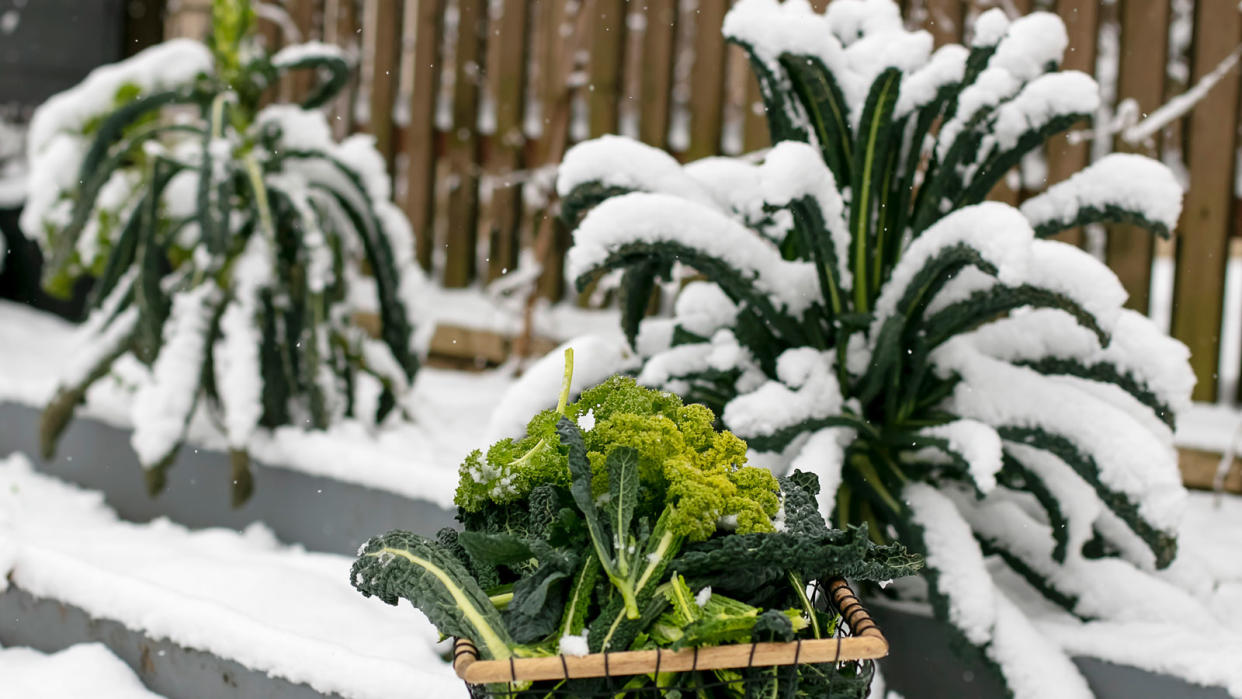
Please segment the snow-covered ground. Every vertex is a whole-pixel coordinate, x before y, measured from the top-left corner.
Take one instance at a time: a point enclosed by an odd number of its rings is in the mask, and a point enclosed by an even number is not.
[[[267,529],[257,524],[240,533],[223,529],[190,530],[163,519],[142,525],[121,521],[96,492],[85,491],[34,471],[21,454],[0,461],[0,585],[12,584],[29,593],[77,607],[96,618],[113,620],[145,635],[231,659],[251,669],[353,699],[385,699],[409,696],[408,687],[423,687],[424,696],[464,696],[464,687],[439,655],[436,629],[406,603],[394,608],[358,594],[349,583],[350,557],[312,552],[278,543]],[[9,690],[4,653],[0,653],[0,690]],[[69,693],[54,696],[99,696]]]
[[[90,697],[94,699],[160,699],[160,695],[155,694],[145,688],[132,670],[100,643],[83,643],[55,653],[46,654],[27,648],[0,648],[0,675],[6,695],[26,699],[64,699],[68,697]]]

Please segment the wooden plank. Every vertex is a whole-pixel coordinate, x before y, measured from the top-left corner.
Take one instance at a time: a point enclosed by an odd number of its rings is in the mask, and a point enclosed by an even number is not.
[[[488,207],[489,252],[487,277],[490,282],[516,267],[518,259],[521,188],[511,174],[520,168],[525,137],[522,132],[525,94],[525,62],[527,47],[528,8],[525,3],[501,3],[493,6],[489,24],[488,74],[485,85],[495,109],[494,128],[484,166],[491,188],[491,200]]]
[[[544,167],[559,162],[568,143],[571,102],[574,91],[569,78],[575,72],[583,68],[578,49],[586,47],[586,40],[590,35],[590,22],[595,15],[595,0],[587,0],[580,4],[564,0],[551,0],[539,21],[547,23],[543,36],[554,37],[543,50],[542,65],[546,74],[542,92],[541,109],[544,120],[544,129],[536,162]],[[553,300],[564,298],[566,287],[563,272],[564,256],[571,242],[570,233],[549,208],[545,209],[537,222],[534,246],[535,257],[544,268],[538,284],[539,296]],[[529,349],[522,347],[519,354],[527,355]]]
[[[443,30],[444,0],[412,0],[413,8],[406,11],[414,13],[416,27],[411,61],[408,67],[413,73],[413,81],[410,95],[409,120],[405,135],[406,175],[405,212],[415,232],[417,260],[426,271],[431,269],[434,242],[436,134],[435,129],[435,112],[441,72],[440,40]]]
[[[359,8],[357,0],[324,0],[323,34],[325,42],[341,47],[355,61],[360,55],[359,32],[358,34]],[[339,140],[353,131],[354,117],[354,103],[357,98],[359,82],[359,70],[355,66],[348,84],[333,101],[329,109],[329,115],[334,137]]]
[[[744,118],[743,141],[743,149],[745,153],[768,147],[770,143],[770,137],[766,115],[766,108],[761,95],[757,79],[751,69],[750,76],[747,80]],[[749,61],[747,65],[749,71]]]
[[[1097,0],[1059,0],[1056,9],[1066,26],[1069,42],[1062,64],[1062,69],[1080,71],[1090,75],[1095,73],[1098,11]],[[1046,145],[1047,177],[1045,184],[1049,186],[1064,180],[1087,165],[1090,159],[1090,142],[1071,143],[1066,133],[1052,138]],[[1084,234],[1080,227],[1059,233],[1055,238],[1079,247],[1083,244]],[[1084,128],[1085,123],[1074,128]]]
[[[455,54],[455,79],[453,91],[453,126],[448,138],[448,158],[450,166],[448,212],[448,233],[443,284],[451,289],[467,286],[475,278],[477,250],[479,140],[477,130],[480,68],[484,59],[484,38],[487,26],[486,0],[458,0],[459,15],[458,38]]]
[[[963,34],[964,14],[963,0],[925,0],[925,8],[926,16],[924,28],[932,34],[936,48],[948,43],[960,43]]]
[[[284,44],[294,43],[295,39],[303,42],[322,39],[322,33],[319,23],[316,0],[286,0],[285,8],[293,25],[297,27],[300,39],[289,36],[284,37]],[[283,98],[288,101],[299,102],[308,96],[316,78],[313,72],[304,70],[288,76],[283,80],[281,89]]]
[[[363,32],[362,87],[363,97],[368,100],[366,131],[375,137],[376,147],[385,160],[389,173],[393,173],[393,161],[395,153],[394,125],[392,116],[394,103],[397,91],[402,9],[403,0],[365,0],[362,26]]]
[[[730,156],[735,156],[745,151],[745,135],[747,116],[749,111],[748,94],[749,82],[754,79],[745,52],[735,45],[726,44],[725,59],[725,97],[722,115],[722,129],[721,152]]]
[[[721,32],[724,16],[728,8],[728,0],[699,0],[694,38],[694,66],[690,83],[690,135],[689,146],[685,156],[689,161],[717,154],[720,148],[722,128],[722,108],[724,93],[725,42]]]
[[[589,133],[592,138],[618,131],[618,106],[621,89],[621,71],[624,55],[627,0],[597,0],[591,26],[590,56],[588,64],[588,105]]]
[[[1238,76],[1236,71],[1217,84],[1191,112],[1186,136],[1190,183],[1179,228],[1188,233],[1179,238],[1173,309],[1172,334],[1190,348],[1192,365],[1198,378],[1192,398],[1207,401],[1215,400],[1226,249],[1232,196],[1238,99]],[[1232,0],[1198,0],[1195,17],[1195,32],[1192,83],[1209,72],[1234,49],[1242,35],[1242,16]]]
[[[669,125],[670,91],[672,86],[674,59],[673,53],[678,12],[676,0],[651,0],[646,7],[646,24],[643,40],[640,131],[640,140],[657,147],[666,148]]]
[[[1142,116],[1152,112],[1163,102],[1169,11],[1167,3],[1143,3],[1127,2],[1121,6],[1121,51],[1118,84],[1119,98],[1136,100]],[[1106,249],[1106,263],[1118,276],[1129,295],[1127,307],[1146,313],[1149,306],[1152,258],[1155,244],[1152,235],[1146,230],[1132,226],[1109,226]],[[1114,149],[1122,152],[1140,150],[1117,138]],[[1154,150],[1148,155],[1157,155]]]
[[[1179,450],[1179,465],[1184,485],[1189,488],[1205,490],[1213,490],[1216,486],[1216,475],[1222,460],[1222,455],[1217,453],[1183,448]],[[1235,458],[1231,463],[1223,480],[1223,489],[1228,492],[1242,494],[1242,460]]]

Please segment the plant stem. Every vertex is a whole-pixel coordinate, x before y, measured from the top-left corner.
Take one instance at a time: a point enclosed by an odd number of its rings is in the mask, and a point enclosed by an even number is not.
[[[564,351],[564,374],[562,387],[557,408],[557,413],[563,416],[567,405],[573,373],[574,359],[574,354],[571,346]]]

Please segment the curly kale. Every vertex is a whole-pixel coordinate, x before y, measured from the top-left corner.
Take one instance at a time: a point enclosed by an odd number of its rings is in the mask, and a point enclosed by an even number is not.
[[[864,527],[830,530],[817,506],[818,479],[800,471],[778,479],[765,469],[747,466],[747,444],[735,435],[715,429],[715,415],[702,405],[684,405],[679,397],[639,386],[632,378],[614,377],[568,401],[568,374],[558,407],[535,415],[521,440],[504,440],[465,459],[457,494],[458,518],[465,531],[441,530],[435,542],[398,531],[368,543],[355,566],[355,586],[390,603],[403,596],[425,611],[442,632],[474,639],[486,658],[556,655],[564,638],[584,639],[590,652],[683,647],[832,637],[839,620],[808,597],[808,583],[842,575],[878,581],[914,572],[922,562],[899,546],[876,546]],[[716,670],[704,677],[727,684],[745,681],[748,695],[779,687],[783,693],[805,686],[834,689],[848,678],[811,667]],[[577,679],[557,685],[558,690],[590,694],[602,689],[601,680]],[[694,681],[695,673],[686,673],[661,688],[669,690]],[[523,696],[537,696],[550,686],[535,682]],[[636,676],[632,688],[647,687],[647,676]]]

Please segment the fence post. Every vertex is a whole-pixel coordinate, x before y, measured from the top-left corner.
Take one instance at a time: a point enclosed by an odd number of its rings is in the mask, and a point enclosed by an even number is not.
[[[476,271],[478,206],[478,135],[477,131],[480,75],[484,59],[483,36],[486,30],[486,4],[484,0],[458,0],[459,17],[458,36],[455,59],[455,82],[453,87],[452,130],[448,137],[449,184],[448,217],[448,237],[443,284],[450,288],[467,286],[474,279]]]
[[[1215,399],[1227,239],[1231,217],[1238,97],[1238,78],[1236,71],[1215,86],[1191,112],[1186,135],[1190,182],[1179,227],[1182,234],[1178,239],[1172,327],[1173,335],[1189,347],[1197,381],[1193,395],[1194,400],[1210,401]],[[1197,0],[1192,83],[1213,69],[1242,40],[1242,16],[1233,0]]]

